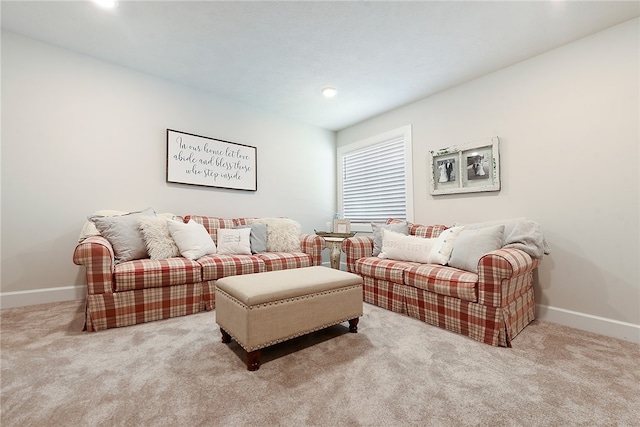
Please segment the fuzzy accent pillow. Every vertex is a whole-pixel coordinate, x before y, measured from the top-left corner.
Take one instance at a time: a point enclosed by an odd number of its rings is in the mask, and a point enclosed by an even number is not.
[[[301,252],[300,237],[301,231],[301,227],[299,223],[293,220],[286,218],[258,218],[246,220],[250,224],[266,224],[267,228],[267,251],[272,252]]]
[[[212,254],[216,252],[216,246],[211,236],[202,224],[189,220],[187,224],[176,221],[168,221],[167,223],[171,236],[179,249],[182,256],[189,259],[196,259],[208,254]]]
[[[88,219],[93,222],[100,233],[104,237],[110,242],[114,250],[116,262],[123,262],[148,257],[147,248],[143,237],[139,227],[138,220],[144,216],[151,216],[155,217],[155,212],[150,207],[142,211],[132,212],[124,215],[103,217],[101,216],[92,216]]]
[[[217,230],[217,254],[228,254],[251,255],[250,237],[251,229],[247,228],[237,229],[222,228]]]
[[[155,260],[176,257],[180,256],[180,251],[170,234],[167,222],[171,220],[159,217],[141,217],[138,221],[147,249],[150,258]]]

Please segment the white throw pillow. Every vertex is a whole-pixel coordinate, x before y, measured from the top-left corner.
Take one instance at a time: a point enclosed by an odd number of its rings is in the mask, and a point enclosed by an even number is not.
[[[241,228],[237,229],[221,228],[217,230],[217,254],[228,254],[251,255],[251,249],[250,240],[251,228]]]
[[[431,239],[398,233],[387,229],[382,229],[382,249],[378,257],[382,258],[425,263],[429,263],[430,253],[436,239]]]
[[[110,242],[114,250],[116,262],[121,262],[144,258],[148,256],[145,242],[139,227],[138,220],[144,216],[156,216],[155,212],[150,207],[142,211],[129,213],[124,215],[116,216],[92,216],[88,219],[93,222],[100,233],[104,237]]]
[[[464,227],[459,226],[450,228],[444,231],[435,239],[435,243],[430,252],[429,263],[444,265],[448,263],[453,250],[455,241]]]
[[[141,217],[138,221],[150,258],[155,260],[175,257],[180,256],[180,251],[170,234],[168,226],[168,219],[157,217],[152,217]]]
[[[408,223],[405,221],[401,222],[394,222],[387,224],[371,223],[372,231],[373,233],[374,245],[372,253],[372,256],[377,256],[380,254],[382,247],[382,230],[387,229],[404,235],[408,235]]]
[[[477,273],[479,259],[489,252],[502,248],[503,245],[504,225],[488,227],[473,230],[462,230],[454,243],[454,247],[448,265],[460,269]]]
[[[259,218],[246,220],[248,224],[267,224],[267,251],[272,252],[301,252],[300,239],[301,227],[299,223],[293,220],[286,218]]]
[[[168,221],[167,223],[171,236],[179,249],[182,256],[189,259],[196,259],[208,254],[212,254],[216,252],[216,246],[211,237],[203,225],[191,220],[187,224],[176,221]]]

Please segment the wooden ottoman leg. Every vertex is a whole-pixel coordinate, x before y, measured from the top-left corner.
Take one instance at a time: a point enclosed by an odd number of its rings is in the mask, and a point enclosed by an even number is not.
[[[220,328],[220,329],[222,336],[222,343],[230,343],[232,339],[231,337],[224,329]]]
[[[255,371],[259,369],[260,367],[260,362],[261,350],[254,350],[256,351],[246,352],[247,362],[247,369],[250,371]]]
[[[358,330],[357,326],[359,322],[359,318],[349,319],[349,331],[352,333],[357,333]]]

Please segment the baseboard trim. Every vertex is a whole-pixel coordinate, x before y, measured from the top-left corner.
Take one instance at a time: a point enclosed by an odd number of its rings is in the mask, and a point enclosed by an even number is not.
[[[544,305],[536,304],[536,317],[543,320],[586,331],[619,339],[635,343],[640,344],[640,325],[615,320],[573,311]]]
[[[586,331],[640,344],[640,325],[633,324],[550,306],[536,304],[536,318]],[[0,293],[0,309],[65,301],[82,300],[86,298],[86,286],[66,286],[52,288]],[[327,262],[322,264],[328,266]]]
[[[6,292],[0,293],[0,309],[8,308],[57,302],[78,300],[82,300],[86,298],[86,286],[66,286],[61,287],[11,292]]]

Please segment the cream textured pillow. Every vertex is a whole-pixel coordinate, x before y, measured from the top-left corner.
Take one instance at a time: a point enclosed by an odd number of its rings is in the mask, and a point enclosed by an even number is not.
[[[260,218],[256,219],[250,219],[246,222],[250,224],[258,223],[267,225],[267,251],[272,252],[301,252],[300,239],[301,227],[299,223],[293,220],[286,218]]]
[[[92,216],[88,218],[94,223],[100,234],[110,242],[114,250],[116,262],[121,262],[144,258],[148,257],[146,245],[138,224],[139,219],[144,216],[155,216],[155,212],[150,207],[142,211],[129,213],[124,215],[116,216]]]
[[[479,259],[487,253],[502,248],[503,245],[504,225],[488,227],[473,230],[463,230],[455,241],[453,250],[448,265],[460,269],[477,273]]]
[[[228,254],[251,255],[251,249],[250,240],[251,228],[244,228],[236,229],[222,228],[217,230],[217,254]]]
[[[429,239],[410,235],[406,235],[386,229],[382,229],[382,248],[378,257],[381,258],[408,261],[424,263],[429,263],[430,253],[436,239]]]
[[[168,226],[168,219],[157,217],[141,217],[138,221],[150,258],[155,260],[176,257],[180,256],[180,251],[170,234]]]
[[[429,262],[442,265],[446,265],[449,261],[451,254],[453,250],[455,241],[464,228],[461,226],[456,226],[448,229],[442,232],[435,240],[434,246],[432,248],[430,253]]]
[[[372,256],[377,256],[380,254],[382,247],[382,230],[387,229],[404,235],[408,235],[408,224],[405,220],[405,222],[394,222],[389,224],[385,224],[371,223],[372,231],[373,233],[374,245],[372,253]]]
[[[171,236],[175,242],[182,256],[189,259],[196,259],[208,254],[212,254],[216,252],[216,247],[210,235],[207,231],[204,226],[192,220],[185,224],[177,221],[168,221],[167,223]]]

